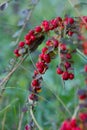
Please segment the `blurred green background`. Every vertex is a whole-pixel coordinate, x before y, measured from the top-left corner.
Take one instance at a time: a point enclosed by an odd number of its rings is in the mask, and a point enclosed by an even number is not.
[[[31,9],[32,5],[36,4],[28,23],[21,36],[20,39],[21,40],[23,39],[25,34],[27,33],[29,29],[34,28],[35,26],[40,24],[42,20],[46,19],[49,20],[58,16],[65,17],[63,16],[68,15],[73,17],[78,16],[78,15],[75,10],[71,5],[69,0],[39,0],[39,2],[36,0],[13,0],[11,1],[10,1],[7,8],[2,11],[1,9],[0,12],[0,80],[4,78],[7,74],[9,71],[11,67],[11,62],[13,62],[14,56],[13,51],[16,47],[17,45],[15,43],[19,35],[20,30],[22,27],[23,22],[27,14],[27,9]],[[66,81],[65,84],[65,88],[63,88],[62,82],[60,77],[56,74],[56,67],[58,64],[58,58],[57,58],[50,64],[49,69],[43,77],[44,81],[42,85],[43,87],[42,91],[40,94],[41,97],[38,104],[36,108],[35,116],[37,121],[41,125],[44,130],[58,130],[61,122],[65,119],[69,117],[70,117],[68,111],[65,110],[64,105],[64,103],[69,110],[72,115],[74,110],[74,109],[78,103],[76,92],[78,88],[79,87],[83,87],[84,85],[84,76],[80,74],[80,69],[81,71],[83,64],[84,66],[84,61],[77,55],[72,57],[75,63],[75,77],[74,81]],[[28,57],[26,61],[22,64],[12,76],[9,81],[3,94],[0,98],[0,130],[17,130],[22,116],[22,109],[29,93],[28,88],[29,90],[29,85],[32,79],[33,72],[34,68],[30,59],[30,57]],[[85,0],[71,0],[72,3],[80,13],[80,15],[87,15],[86,4],[84,4]],[[30,120],[30,114],[25,112],[23,116],[21,130],[24,130],[24,127],[26,123]],[[42,47],[44,46],[45,42],[42,43],[44,44],[40,46],[31,56],[34,63],[37,61],[38,55],[40,52]],[[4,2],[4,0],[0,0],[0,4]],[[78,3],[83,2],[80,4]]]

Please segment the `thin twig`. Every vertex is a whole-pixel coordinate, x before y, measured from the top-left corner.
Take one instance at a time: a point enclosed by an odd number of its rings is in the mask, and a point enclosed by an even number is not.
[[[36,120],[33,113],[32,106],[30,108],[30,113],[33,120],[38,129],[39,130],[43,130],[39,125]]]
[[[72,117],[72,119],[75,119],[79,110],[79,106],[77,106]]]

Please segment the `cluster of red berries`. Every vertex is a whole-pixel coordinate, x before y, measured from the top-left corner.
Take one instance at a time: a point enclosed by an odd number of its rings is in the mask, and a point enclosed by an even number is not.
[[[69,50],[67,48],[66,44],[60,44],[59,48],[60,46],[60,57],[62,62],[61,62],[59,66],[58,65],[56,72],[57,70],[57,74],[61,75],[63,80],[67,80],[70,79],[70,80],[74,79],[74,74],[70,72],[68,72],[72,70],[71,66],[71,62],[72,56],[71,52],[69,52]]]
[[[77,117],[76,117],[73,119],[68,119],[63,122],[60,128],[60,130],[87,130],[87,112],[79,112]],[[86,106],[84,105],[82,106],[84,107],[79,107],[81,111],[81,109],[84,110],[81,108],[83,108],[87,107],[87,88],[84,89],[79,89],[78,92],[78,97],[81,103],[84,103],[82,102],[86,101]]]
[[[24,39],[26,40],[19,42],[19,44],[17,48],[17,49],[14,50],[14,53],[17,57],[22,56],[26,53],[26,50],[28,46],[31,51],[31,47],[32,49],[35,45],[34,43],[43,35],[49,31],[54,30],[59,27],[61,31],[64,30],[64,27],[69,25],[73,25],[74,23],[74,19],[69,17],[67,17],[63,19],[60,17],[56,17],[55,19],[49,20],[50,21],[45,20],[40,24],[42,25],[37,26],[33,29],[28,32],[25,36]],[[67,35],[72,36],[73,33],[75,33],[71,31],[70,26],[67,30],[66,34],[69,34]],[[37,47],[39,46],[37,45],[36,45]]]
[[[76,119],[67,119],[69,120],[65,120],[62,124],[60,130],[83,130],[78,126],[77,121]]]
[[[34,46],[38,46],[37,47],[39,46],[34,44],[34,43],[42,37],[40,36],[42,36],[49,31],[53,30],[59,26],[61,26],[62,22],[62,19],[59,17],[56,18],[49,21],[45,20],[42,22],[40,26],[36,26],[35,28],[31,30],[26,34],[24,38],[26,40],[19,42],[18,48],[17,46],[17,49],[14,50],[14,53],[17,57],[22,56],[26,53],[26,50],[28,46],[31,51],[34,47]],[[38,42],[36,43],[38,44]]]
[[[79,112],[78,117],[74,119],[68,119],[63,122],[60,128],[60,130],[87,130],[87,113],[83,112]]]
[[[33,79],[31,83],[31,87],[30,90],[34,93],[30,94],[29,99],[30,100],[36,101],[38,99],[36,95],[41,91],[41,87],[42,75],[43,74],[45,73],[49,66],[49,64],[51,61],[53,57],[52,53],[54,53],[54,52],[58,46],[59,44],[58,40],[53,37],[51,39],[46,42],[46,45],[42,50],[41,54],[39,54],[39,58],[37,63],[36,64],[36,69],[34,71]]]

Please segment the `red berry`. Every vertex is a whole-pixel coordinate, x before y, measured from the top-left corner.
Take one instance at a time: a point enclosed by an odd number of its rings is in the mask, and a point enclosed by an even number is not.
[[[28,45],[30,45],[32,42],[30,39],[29,40],[25,40],[25,43]]]
[[[59,44],[58,40],[54,39],[53,42],[55,48],[57,48]]]
[[[29,35],[33,35],[34,34],[34,30],[30,30],[28,33]]]
[[[25,127],[25,130],[31,130],[30,125],[27,124]]]
[[[44,29],[46,32],[50,30],[49,25],[49,21],[45,20],[42,22],[42,25]]]
[[[68,80],[69,76],[69,74],[66,70],[66,72],[63,72],[62,76],[63,80]]]
[[[15,49],[14,52],[14,53],[18,58],[20,56],[19,51],[19,49]]]
[[[80,120],[83,121],[87,121],[87,113],[80,113],[79,116]]]
[[[64,64],[65,68],[67,69],[71,67],[71,64],[70,63],[66,61]]]
[[[79,98],[81,100],[83,100],[87,98],[87,97],[84,93],[83,95],[80,95]]]
[[[47,40],[46,43],[47,46],[52,46],[52,41],[51,40]]]
[[[29,99],[34,100],[35,100],[35,94],[30,94],[29,97]]]
[[[74,79],[74,74],[70,73],[69,74],[69,78],[70,80]]]
[[[70,53],[67,53],[66,56],[67,59],[71,59],[72,57]]]
[[[43,60],[43,58],[44,54],[42,53],[40,54],[39,55],[39,59]]]
[[[84,66],[84,71],[87,72],[87,65]]]
[[[76,119],[71,119],[70,123],[72,127],[76,127],[77,123],[76,125]]]
[[[34,74],[35,76],[39,73],[38,72],[37,70],[34,70]]]
[[[44,72],[44,67],[42,66],[37,68],[39,72],[39,73],[43,74]]]
[[[50,63],[51,59],[50,60],[50,55],[48,54],[44,54],[43,58],[46,63]]]
[[[31,35],[30,37],[31,41],[35,41],[36,38],[35,35]]]
[[[46,53],[48,49],[49,48],[45,47],[42,49],[42,53]]]
[[[25,43],[26,42],[21,41],[20,43],[19,41],[19,47],[24,47]]]
[[[57,75],[58,73],[59,75],[63,73],[63,71],[59,66],[56,71],[57,71]]]
[[[64,51],[67,49],[66,46],[66,44],[61,44],[60,47],[61,50]]]
[[[72,36],[73,34],[72,30],[71,32],[70,30],[68,33],[69,36]]]
[[[38,81],[39,80],[33,79],[35,80],[32,80],[31,86],[35,87],[40,85]]]
[[[25,35],[25,40],[30,40],[30,35],[28,34]]]
[[[35,32],[39,33],[39,32],[43,31],[42,30],[41,26],[36,26],[35,28]]]

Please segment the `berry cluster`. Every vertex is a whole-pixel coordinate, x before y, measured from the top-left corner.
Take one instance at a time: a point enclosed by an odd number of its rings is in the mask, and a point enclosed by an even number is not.
[[[78,116],[71,119],[68,119],[63,122],[60,128],[60,130],[87,130],[87,112],[83,111],[85,112],[78,112]],[[79,102],[80,102],[79,106],[79,110],[86,110],[82,108],[87,108],[87,88],[84,89],[79,89],[77,95],[78,93]]]
[[[62,19],[59,17],[56,18],[49,21],[45,20],[42,22],[40,26],[36,26],[35,28],[31,30],[26,34],[24,38],[26,40],[19,42],[19,44],[17,48],[17,49],[14,50],[14,53],[17,57],[22,56],[26,53],[27,53],[27,49],[28,49],[32,52],[33,51],[37,48],[40,43],[41,45],[41,43],[44,39],[44,37],[41,37],[45,35],[45,33],[49,33],[47,32],[53,30],[59,26],[59,28],[62,24]],[[41,39],[43,40],[40,40]]]
[[[65,120],[62,124],[60,130],[83,130],[78,126],[77,121],[76,119],[67,119],[69,120]]]
[[[67,44],[62,44],[64,43],[60,44],[59,48],[60,46],[60,54],[61,62],[59,66],[58,65],[56,72],[57,70],[57,74],[61,75],[63,80],[67,80],[70,79],[70,80],[74,79],[74,74],[71,72],[69,71],[72,71],[71,62],[72,64],[71,58],[72,60],[72,54],[71,53],[73,52],[69,52],[69,50],[66,45]]]
[[[54,52],[56,49],[56,47],[57,49],[59,44],[58,40],[53,37],[51,39],[47,40],[46,45],[42,50],[41,54],[39,54],[39,58],[36,64],[36,69],[34,71],[33,79],[31,83],[31,86],[30,91],[32,91],[32,95],[31,93],[29,97],[29,102],[31,100],[36,101],[38,99],[36,95],[41,91],[41,87],[42,75],[43,74],[45,73],[49,66],[49,64],[54,56],[55,55]]]
[[[60,128],[60,130],[87,130],[87,113],[83,112],[79,112],[77,119],[76,118],[72,119],[65,120],[62,124]]]

